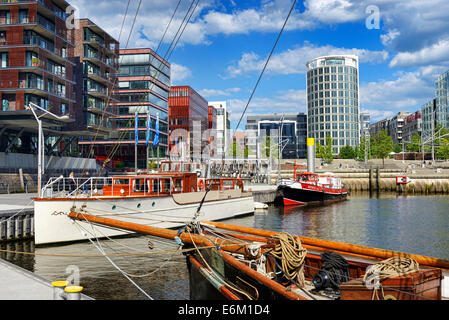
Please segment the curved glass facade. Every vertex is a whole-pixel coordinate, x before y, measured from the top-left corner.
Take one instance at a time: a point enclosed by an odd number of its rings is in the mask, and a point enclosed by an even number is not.
[[[331,56],[317,58],[310,61],[306,64],[307,68],[307,93],[308,115],[308,137],[313,138],[322,145],[324,146],[327,134],[331,136],[334,153],[339,153],[342,146],[349,145],[353,147],[358,146],[360,137],[359,104],[358,60],[357,56]]]

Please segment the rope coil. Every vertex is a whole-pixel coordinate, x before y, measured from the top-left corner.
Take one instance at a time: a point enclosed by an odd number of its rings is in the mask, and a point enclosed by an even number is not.
[[[375,296],[379,299],[377,291],[380,288],[382,291],[382,295],[385,300],[385,296],[383,290],[382,281],[388,279],[420,271],[419,270],[419,264],[414,260],[408,257],[400,257],[396,256],[379,262],[368,267],[364,276],[363,277],[363,283],[368,284],[374,284],[373,291],[372,300]],[[374,283],[372,282],[374,279]]]
[[[281,261],[282,269],[285,274],[291,279],[296,279],[299,285],[299,286],[303,287],[305,283],[304,271],[305,259],[307,251],[302,245],[299,237],[295,237],[288,233],[284,232],[279,233],[272,236],[272,238],[280,240],[278,244],[272,249],[266,252],[271,254]]]

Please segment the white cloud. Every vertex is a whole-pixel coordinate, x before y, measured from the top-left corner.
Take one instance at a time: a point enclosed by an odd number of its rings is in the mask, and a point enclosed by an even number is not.
[[[434,84],[433,86],[435,73],[439,68],[422,68],[413,72],[402,72],[397,74],[397,78],[393,80],[383,80],[364,83],[360,83],[360,89],[361,109],[379,110],[375,113],[379,115],[383,112],[390,112],[409,111],[417,109],[423,104],[435,96]]]
[[[365,6],[358,1],[354,2],[347,0],[306,0],[304,4],[306,8],[305,14],[324,23],[329,24],[357,21],[365,17]]]
[[[205,89],[199,90],[199,93],[205,98],[214,97],[229,96],[235,93],[237,93],[241,91],[241,89],[239,88],[229,88],[225,89]]]
[[[437,43],[432,45],[413,52],[400,52],[391,60],[390,65],[392,67],[402,67],[421,66],[436,63],[444,62],[449,65],[449,40],[441,40]]]
[[[174,63],[172,63],[171,66],[171,77],[172,83],[176,83],[177,82],[182,81],[192,76],[192,73],[190,69],[185,66]]]
[[[382,63],[386,61],[388,57],[388,52],[384,51],[373,51],[365,49],[351,48],[339,48],[331,45],[319,46],[307,42],[301,47],[287,50],[272,56],[266,70],[270,74],[304,74],[306,71],[306,62],[314,58],[321,56],[337,54],[353,54],[359,56],[359,63]],[[227,77],[232,78],[254,72],[259,72],[262,70],[266,57],[261,57],[255,53],[243,53],[240,60],[227,68]]]

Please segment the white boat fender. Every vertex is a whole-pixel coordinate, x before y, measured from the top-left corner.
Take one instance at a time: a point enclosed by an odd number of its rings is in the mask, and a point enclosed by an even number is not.
[[[264,203],[256,202],[254,202],[254,208],[257,209],[267,209],[268,207],[268,205]]]

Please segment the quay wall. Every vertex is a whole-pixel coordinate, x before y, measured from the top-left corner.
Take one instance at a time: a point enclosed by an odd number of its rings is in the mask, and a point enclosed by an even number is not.
[[[366,170],[362,169],[355,169],[351,170],[346,170],[342,171],[336,170],[332,172],[339,177],[346,186],[349,191],[380,191],[417,194],[449,194],[449,172],[446,170],[433,170],[425,172],[409,172],[387,169],[370,169]],[[293,171],[287,170],[282,170],[280,175],[281,179],[288,179],[293,177]],[[410,181],[406,184],[396,184],[396,176],[407,176]],[[279,174],[275,172],[270,175],[270,180],[271,184],[276,184]],[[324,173],[324,170],[317,170],[317,173]]]

